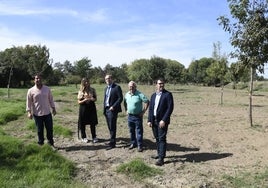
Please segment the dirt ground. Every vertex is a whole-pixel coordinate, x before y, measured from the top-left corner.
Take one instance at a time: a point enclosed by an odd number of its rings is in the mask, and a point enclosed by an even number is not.
[[[155,160],[149,156],[156,154],[155,145],[151,129],[146,126],[147,113],[144,118],[144,150],[142,153],[135,150],[128,150],[129,138],[125,112],[121,113],[118,120],[117,143],[116,148],[107,151],[105,144],[108,138],[108,130],[101,113],[101,104],[99,107],[99,124],[97,127],[98,143],[82,143],[77,137],[76,123],[78,114],[58,111],[57,120],[65,123],[65,126],[73,130],[74,134],[72,138],[55,137],[55,146],[59,148],[58,152],[75,163],[79,169],[76,179],[91,187],[103,187],[107,188],[114,187],[166,187],[171,188],[176,187],[220,187],[224,175],[228,175],[235,176],[245,172],[255,173],[256,172],[263,172],[264,168],[268,166],[268,145],[267,132],[268,128],[266,119],[268,110],[268,93],[257,93],[253,98],[253,116],[254,128],[250,127],[248,115],[248,93],[245,91],[237,91],[236,93],[230,89],[224,89],[223,105],[220,105],[220,88],[208,88],[204,87],[196,88],[190,86],[177,89],[170,87],[169,90],[173,92],[175,106],[168,134],[168,148],[167,155],[164,166],[158,167],[154,165]],[[164,174],[145,179],[141,182],[137,182],[123,174],[119,174],[115,172],[117,166],[123,163],[130,161],[135,158],[140,158],[149,165],[163,170]],[[57,102],[58,109],[63,109],[64,101]],[[90,131],[89,127],[87,127],[88,138],[91,140]],[[13,134],[20,134],[13,131]]]

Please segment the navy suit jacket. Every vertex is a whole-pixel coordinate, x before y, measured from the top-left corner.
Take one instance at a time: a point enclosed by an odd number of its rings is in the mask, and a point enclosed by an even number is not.
[[[121,103],[123,101],[123,97],[122,90],[120,86],[114,83],[112,83],[111,86],[111,88],[109,100],[109,107],[113,106],[112,107],[114,108],[114,112],[119,113],[117,112],[122,112]],[[108,87],[109,86],[105,87],[104,96],[103,107],[104,107],[103,112],[105,115],[105,111],[106,103],[105,104],[106,97],[106,92],[108,88]]]
[[[157,122],[159,122],[162,120],[164,121],[166,125],[170,124],[170,118],[174,108],[174,103],[172,93],[164,89],[162,92],[158,106],[156,114],[156,117],[154,117],[154,107],[155,103],[156,93],[153,93],[150,100],[149,111],[148,118],[148,122],[149,122],[153,123],[156,119]]]

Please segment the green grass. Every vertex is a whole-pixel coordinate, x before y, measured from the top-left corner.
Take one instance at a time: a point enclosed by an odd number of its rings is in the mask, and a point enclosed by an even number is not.
[[[0,107],[1,105],[0,112],[0,125],[1,125],[13,120],[16,120],[17,118],[25,113],[25,100],[18,99],[14,100],[8,99],[2,99],[0,102]]]
[[[0,187],[41,187],[84,187],[82,184],[73,180],[75,176],[75,165],[56,152],[52,150],[50,146],[45,145],[41,147],[36,144],[30,144],[14,137],[12,137],[6,134],[0,126]],[[26,103],[26,94],[27,90],[23,89],[11,89],[10,94],[10,98],[7,98],[5,89],[0,89],[0,103],[1,107],[0,112],[0,125],[4,126],[9,122],[16,120],[21,116],[25,116],[26,121],[24,123],[20,123],[18,128],[22,131],[30,131],[36,133],[36,129],[34,120],[26,119],[25,107]],[[71,137],[72,133],[71,130],[60,125],[60,122],[54,121],[54,135],[61,135],[64,137]],[[68,92],[64,91],[58,95],[60,98],[60,94],[65,94]],[[32,134],[28,134],[30,139],[36,139],[29,136]],[[26,128],[23,128],[24,124]]]
[[[141,159],[137,158],[127,163],[125,163],[119,166],[116,171],[119,173],[122,173],[131,177],[136,181],[140,181],[139,182],[143,181],[143,179],[154,176],[159,175],[160,175],[164,172],[160,169],[151,167],[144,163]]]
[[[0,187],[41,187],[74,187],[75,184],[79,187],[83,187],[73,180],[75,172],[75,167],[73,163],[69,161],[64,158],[58,153],[52,150],[50,146],[46,145],[41,147],[35,144],[26,145],[21,141],[15,138],[11,137],[7,135],[0,129]]]
[[[70,138],[72,135],[72,131],[69,129],[62,126],[56,124],[53,129],[54,135],[61,135],[61,136]],[[27,122],[26,129],[32,131],[32,132],[36,132],[36,126],[34,120],[28,120]]]
[[[268,186],[268,170],[267,168],[264,172],[256,173],[246,173],[242,172],[235,176],[223,176],[223,180],[224,178],[225,180],[224,186],[232,188],[255,188],[259,187],[259,188]]]

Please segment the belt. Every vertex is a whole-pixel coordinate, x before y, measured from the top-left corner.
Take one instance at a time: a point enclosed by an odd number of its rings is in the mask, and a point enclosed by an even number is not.
[[[139,116],[139,114],[129,114],[127,115],[134,116]]]

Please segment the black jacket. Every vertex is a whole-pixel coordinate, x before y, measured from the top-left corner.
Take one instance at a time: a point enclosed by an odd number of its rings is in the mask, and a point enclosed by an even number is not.
[[[123,96],[121,87],[118,85],[114,83],[112,83],[111,88],[109,100],[109,107],[113,106],[112,107],[114,108],[114,112],[119,113],[117,112],[122,112],[121,104],[123,100]],[[104,94],[103,109],[103,113],[105,113],[106,103],[105,104],[106,96],[106,92],[108,88],[108,87],[109,86],[105,87]]]

